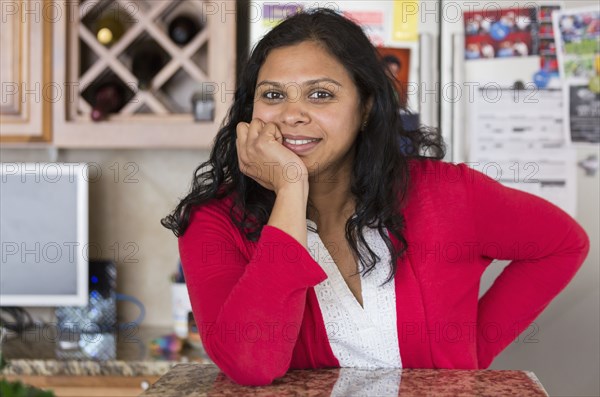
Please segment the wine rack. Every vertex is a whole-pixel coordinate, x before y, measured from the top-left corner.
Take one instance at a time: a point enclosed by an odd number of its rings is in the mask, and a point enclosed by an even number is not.
[[[233,98],[235,65],[235,1],[211,2],[200,0],[83,0],[74,8],[71,0],[64,0],[66,15],[63,22],[55,24],[54,36],[57,42],[53,55],[54,79],[62,89],[65,98],[55,112],[54,124],[54,143],[59,147],[162,147],[209,148]],[[95,121],[91,118],[98,87],[108,82],[119,85],[122,96],[120,106],[110,112],[105,120]],[[136,52],[142,47],[154,49],[156,59],[160,59],[157,69],[144,89],[139,88],[141,82],[134,67]],[[197,22],[198,30],[186,44],[178,45],[169,35],[169,24],[180,15],[187,15]],[[102,44],[97,33],[100,19],[107,15],[114,15],[122,28],[118,38],[109,45]],[[200,121],[194,118],[192,97],[198,97],[199,92],[201,97],[214,101],[214,118]]]

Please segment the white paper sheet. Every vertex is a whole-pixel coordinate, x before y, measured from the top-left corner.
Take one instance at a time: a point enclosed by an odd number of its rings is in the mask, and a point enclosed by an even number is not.
[[[555,204],[574,217],[576,213],[576,162],[575,151],[571,146],[567,131],[564,124],[563,95],[561,90],[542,90],[534,89],[518,91],[508,89],[492,92],[479,89],[467,113],[470,124],[469,162],[471,167],[508,186],[537,195]]]

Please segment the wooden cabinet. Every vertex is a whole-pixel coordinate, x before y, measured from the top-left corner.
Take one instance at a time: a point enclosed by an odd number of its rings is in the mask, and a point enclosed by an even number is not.
[[[235,88],[235,54],[236,0],[228,0],[217,2],[206,0],[23,0],[12,2],[2,2],[2,102],[1,107],[2,141],[50,141],[56,148],[209,148],[233,99]],[[126,90],[123,105],[105,120],[96,123],[90,118],[98,86],[110,79],[120,82]],[[138,89],[138,79],[133,71],[132,60],[141,43],[152,46],[164,56],[164,63],[153,77],[148,88]],[[189,16],[198,22],[199,30],[186,45],[178,45],[168,36],[169,24],[179,15]],[[122,34],[111,46],[104,46],[97,38],[98,22],[107,12],[122,21]],[[193,96],[204,98],[214,105],[214,116],[206,121],[194,121],[191,101]],[[37,87],[37,96],[22,87]],[[16,9],[7,11],[6,3],[10,3]],[[14,96],[8,94],[16,89]]]
[[[56,397],[72,397],[70,396],[85,397],[138,396],[151,385],[159,379],[159,376],[133,376],[129,377],[123,376],[16,376],[13,375],[5,377],[10,381],[18,380],[26,384],[47,390],[52,390]]]
[[[19,1],[1,1],[0,42],[1,53],[0,60],[1,94],[0,109],[0,142],[47,142],[51,140],[51,102],[49,96],[51,89],[50,63],[51,33],[51,24],[48,18],[43,17],[42,12],[44,4],[43,0],[23,0]]]

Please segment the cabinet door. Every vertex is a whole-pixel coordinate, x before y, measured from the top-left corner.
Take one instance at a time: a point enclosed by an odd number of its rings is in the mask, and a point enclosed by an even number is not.
[[[179,1],[159,1],[149,0],[131,1],[115,0],[74,2],[70,0],[57,0],[57,4],[64,10],[66,17],[54,25],[55,50],[53,55],[54,81],[62,88],[64,94],[53,115],[55,146],[66,148],[209,148],[233,99],[235,66],[235,1],[214,2],[201,0]],[[149,87],[138,89],[139,81],[134,68],[136,51],[148,44],[162,55],[164,62],[151,80]],[[103,121],[95,122],[91,119],[92,110],[98,99],[99,86],[107,82],[122,86],[122,105]],[[198,22],[199,30],[188,43],[179,46],[169,37],[169,27],[175,17],[186,14]],[[214,116],[212,120],[195,121],[191,110],[192,97],[196,92],[213,98]],[[104,45],[98,40],[100,28],[107,15],[111,15],[119,26],[119,37],[109,45]]]
[[[51,137],[50,111],[52,90],[50,82],[51,14],[45,15],[49,3],[41,0],[24,0],[20,1],[1,1],[0,40],[1,47],[0,60],[1,94],[0,107],[0,141],[7,142],[49,141]]]

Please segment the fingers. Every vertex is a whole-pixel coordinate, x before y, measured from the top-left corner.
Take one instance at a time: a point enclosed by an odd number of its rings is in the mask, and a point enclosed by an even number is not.
[[[257,149],[259,145],[260,138],[266,135],[264,131],[266,123],[260,119],[256,118],[249,123],[243,122],[238,123],[236,127],[236,146],[238,155],[240,170],[247,175],[253,177],[256,172],[252,169],[252,166],[256,167]]]
[[[267,181],[263,176],[269,173],[264,168],[263,163],[277,161],[281,162],[282,148],[285,152],[283,145],[283,137],[279,129],[276,124],[271,122],[267,123],[260,119],[256,118],[250,121],[250,123],[242,122],[238,123],[236,127],[236,145],[238,156],[240,171],[244,174],[250,177],[266,188],[273,190],[271,185],[273,181]],[[273,146],[275,140],[280,145]]]
[[[247,166],[248,162],[247,144],[249,127],[250,127],[249,123],[243,122],[239,122],[236,127],[236,147],[238,155],[240,166],[240,170],[242,170]]]
[[[254,120],[253,118],[249,124],[248,136],[250,144],[251,143],[256,139],[257,139],[263,128],[264,128],[265,124],[261,119],[255,118]]]
[[[271,137],[274,137],[274,139],[281,142],[283,141],[283,137],[279,129],[275,123],[271,122],[265,122],[258,118],[254,118],[249,124],[249,139],[256,139],[263,135]]]
[[[283,137],[280,130],[279,129],[276,124],[272,123],[268,123],[264,126],[263,131],[263,133],[268,136],[273,138],[280,143],[283,143]]]

